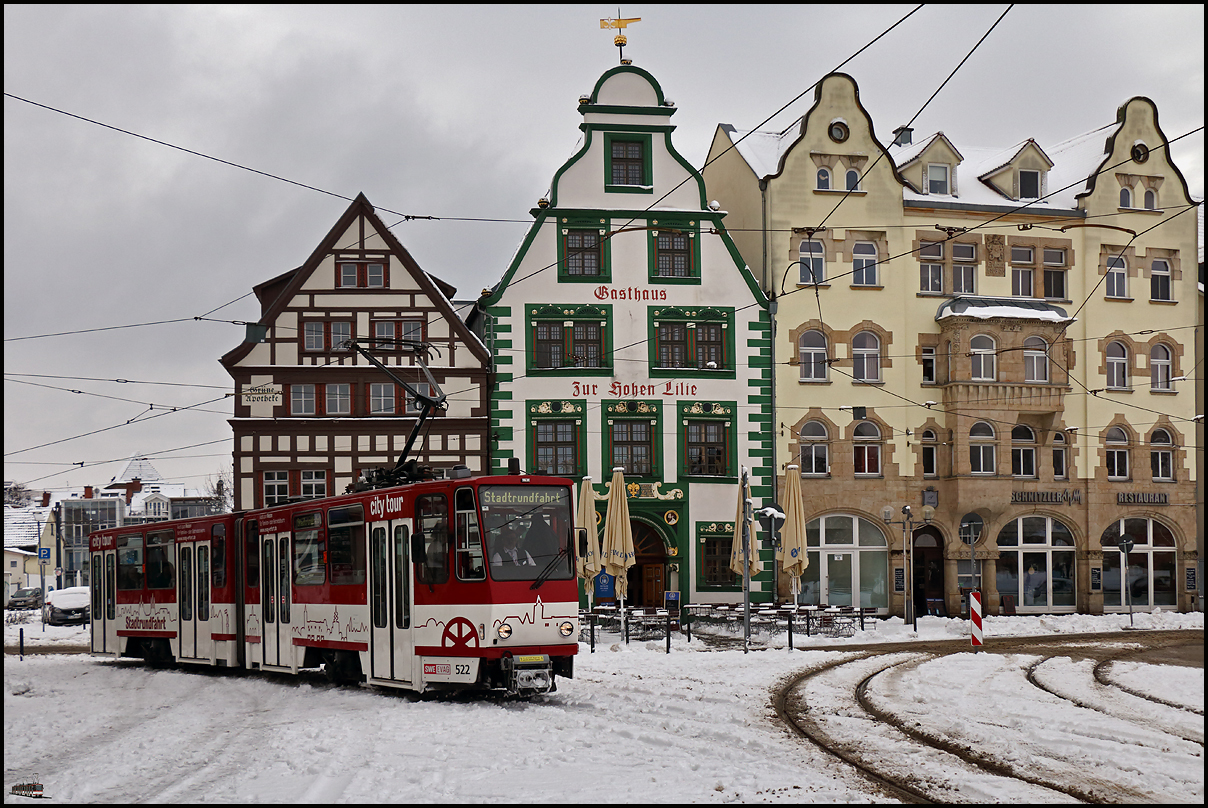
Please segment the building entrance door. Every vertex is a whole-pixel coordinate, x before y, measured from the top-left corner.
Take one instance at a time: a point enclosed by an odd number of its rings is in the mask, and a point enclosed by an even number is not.
[[[654,528],[641,522],[635,520],[630,522],[635,552],[635,565],[630,568],[628,576],[628,590],[634,606],[663,607],[666,561],[666,549],[662,539]]]
[[[933,532],[934,528],[924,528],[914,532],[913,545],[913,585],[915,611],[917,615],[936,614],[946,614],[945,602],[944,567],[942,548],[942,539]]]

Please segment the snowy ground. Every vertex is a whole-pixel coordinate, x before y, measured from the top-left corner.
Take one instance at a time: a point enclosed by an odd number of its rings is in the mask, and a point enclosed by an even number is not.
[[[239,802],[735,802],[865,802],[885,799],[845,765],[786,732],[773,718],[769,696],[782,679],[805,668],[852,656],[837,651],[718,650],[676,636],[669,656],[662,641],[624,644],[606,636],[594,655],[582,644],[573,681],[560,680],[559,693],[525,702],[462,698],[438,700],[253,675],[150,670],[135,662],[97,660],[84,655],[4,656],[4,786],[38,775],[52,800],[62,802],[190,801]],[[1026,683],[1026,670],[1039,656],[958,655],[921,660],[908,675],[884,677],[870,693],[877,704],[935,731],[1013,751],[1033,765],[1098,774],[1162,801],[1203,803],[1203,718],[1137,699],[1122,704],[1094,687],[1085,664],[1057,657],[1036,671],[1046,686],[1083,701],[1112,698],[1123,719],[1074,705]],[[1203,670],[1129,662],[1112,664],[1112,681],[1161,694],[1166,701],[1203,707]],[[986,618],[986,637],[1116,630],[1129,621],[1127,616]],[[26,624],[27,648],[43,643],[87,645],[87,629],[47,627]],[[1203,614],[1138,614],[1138,627],[1203,629]],[[962,621],[923,617],[919,640],[962,637]],[[882,625],[841,643],[912,640],[915,633]],[[1006,785],[992,792],[1001,801],[1033,801],[1032,787]],[[15,626],[5,625],[5,648],[15,645]]]

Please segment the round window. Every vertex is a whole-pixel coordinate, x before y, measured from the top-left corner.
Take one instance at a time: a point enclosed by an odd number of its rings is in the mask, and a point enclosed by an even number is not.
[[[1139,143],[1134,144],[1130,153],[1133,160],[1138,163],[1143,163],[1149,158],[1149,149],[1145,144],[1137,142]]]
[[[837,142],[843,142],[849,137],[849,131],[847,125],[840,121],[835,121],[830,124],[829,133],[831,139]]]

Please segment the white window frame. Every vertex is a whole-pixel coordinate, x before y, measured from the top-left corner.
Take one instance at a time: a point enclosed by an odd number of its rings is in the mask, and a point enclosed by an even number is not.
[[[924,294],[943,294],[943,264],[931,263],[920,263],[920,292]]]
[[[1105,351],[1106,385],[1108,389],[1128,389],[1130,384],[1129,364],[1130,358],[1128,347],[1119,341],[1112,341],[1106,346]],[[1118,348],[1124,356],[1113,356],[1113,348]]]
[[[394,383],[370,383],[369,415],[392,415],[396,413],[396,387]]]
[[[290,414],[296,416],[311,416],[316,415],[315,384],[290,384],[291,397]]]
[[[323,498],[327,496],[327,479],[325,470],[302,470],[300,473],[300,496],[307,498]]]
[[[921,459],[924,478],[938,477],[938,443],[936,434],[931,430],[925,430],[921,436]]]
[[[1129,463],[1128,434],[1120,427],[1110,427],[1105,436],[1106,454],[1106,465],[1108,473],[1108,481],[1121,481],[1130,479],[1129,474]],[[1123,440],[1113,437],[1117,433],[1124,436]]]
[[[799,244],[800,276],[799,284],[804,285],[820,284],[826,282],[826,272],[825,247],[824,243],[818,240],[804,240]],[[817,250],[812,249],[816,246]]]
[[[1155,259],[1151,265],[1151,284],[1150,299],[1160,301],[1172,301],[1172,276],[1169,262],[1163,259]]]
[[[268,507],[286,502],[289,498],[288,487],[288,471],[265,471],[263,475],[264,481],[264,506]]]
[[[971,474],[980,475],[994,475],[996,471],[996,465],[995,448],[996,434],[992,426],[988,423],[979,421],[972,426],[969,433],[970,465]],[[979,430],[979,426],[985,428]]]
[[[954,264],[953,265],[952,294],[976,294],[976,266],[971,264]]]
[[[936,347],[925,346],[920,349],[922,372],[922,384],[936,384]]]
[[[799,352],[800,380],[804,382],[825,382],[828,378],[829,367],[826,361],[828,357],[828,348],[826,335],[822,331],[816,330],[810,330],[801,335],[798,341]],[[821,342],[821,346],[815,345],[806,345],[806,340],[812,335],[817,335]],[[820,375],[818,375],[819,371],[818,365],[821,364]],[[822,359],[819,364],[819,355]]]
[[[1122,256],[1114,255],[1107,258],[1106,283],[1107,287],[1106,296],[1110,298],[1128,299],[1128,269],[1126,260]]]
[[[351,383],[327,383],[325,387],[326,400],[325,415],[351,415]]]
[[[404,390],[402,393],[404,400],[405,413],[411,415],[422,413],[422,405],[419,404],[416,399]],[[429,396],[433,396],[433,391],[431,385],[425,382],[413,383],[415,388]]]
[[[1040,199],[1043,195],[1043,172],[1037,170],[1019,169],[1019,200],[1030,199]],[[1024,175],[1035,175],[1036,179],[1036,195],[1024,195],[1023,189],[1024,179]]]
[[[308,320],[303,322],[304,346],[304,351],[323,351],[325,347],[325,330],[323,321]]]
[[[829,431],[824,423],[812,419],[804,425],[799,434],[799,453],[800,475],[808,477],[822,477],[829,476]],[[806,433],[812,427],[818,428],[810,434]],[[818,469],[820,459],[822,470]],[[821,435],[816,431],[820,429]]]
[[[930,195],[951,195],[951,168],[949,164],[935,164],[929,163],[927,166],[927,174],[925,184],[925,192]],[[937,169],[942,171],[943,175],[942,179],[937,178],[933,178],[933,174]],[[942,183],[942,189],[937,191],[936,187],[938,183]]]
[[[1032,383],[1049,383],[1048,344],[1041,337],[1032,336],[1024,340],[1025,382]],[[1041,347],[1037,348],[1037,342]]]
[[[1068,479],[1068,467],[1067,462],[1068,458],[1066,441],[1064,435],[1056,432],[1053,436],[1053,473],[1054,479]]]
[[[1026,478],[1033,479],[1037,477],[1036,448],[1036,441],[1035,432],[1029,427],[1023,424],[1017,424],[1012,431],[1012,476],[1018,478]]]
[[[1151,470],[1154,481],[1174,481],[1173,458],[1173,441],[1169,432],[1165,429],[1156,429],[1150,437],[1151,455]]]
[[[876,245],[871,242],[856,242],[853,246],[853,285],[872,286],[878,285],[878,257]]]
[[[852,338],[853,374],[856,381],[877,382],[881,381],[880,366],[880,339],[876,334],[870,331],[864,331],[859,333]],[[871,347],[858,344],[869,340],[861,340],[862,337],[866,337],[874,343]]]
[[[1150,353],[1151,389],[1166,391],[1172,390],[1172,361],[1173,353],[1169,346],[1163,343],[1157,343],[1151,349]],[[1159,351],[1165,352],[1164,358],[1157,355]]]
[[[976,381],[996,381],[996,341],[987,334],[979,334],[970,339],[971,367],[971,380]],[[985,347],[985,342],[989,342],[989,347]],[[980,341],[980,345],[974,344]]]

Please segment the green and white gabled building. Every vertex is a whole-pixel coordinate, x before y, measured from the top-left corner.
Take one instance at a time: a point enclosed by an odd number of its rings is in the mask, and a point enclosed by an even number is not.
[[[625,63],[602,74],[591,94],[580,98],[582,145],[555,173],[549,195],[532,210],[533,223],[498,285],[480,300],[474,323],[492,352],[497,382],[491,397],[492,471],[503,473],[514,456],[526,472],[593,479],[598,494],[606,497],[613,467],[624,466],[638,562],[630,573],[628,602],[661,606],[665,591],[679,592],[682,603],[741,601],[741,580],[728,569],[741,467],[750,469],[755,507],[772,498],[771,376],[768,302],[723,226],[724,212],[710,209],[702,176],[673,148],[671,119],[676,110],[652,75]],[[773,599],[771,548],[762,548],[766,571],[752,583],[753,601]],[[600,502],[597,519],[602,528],[604,505]]]

